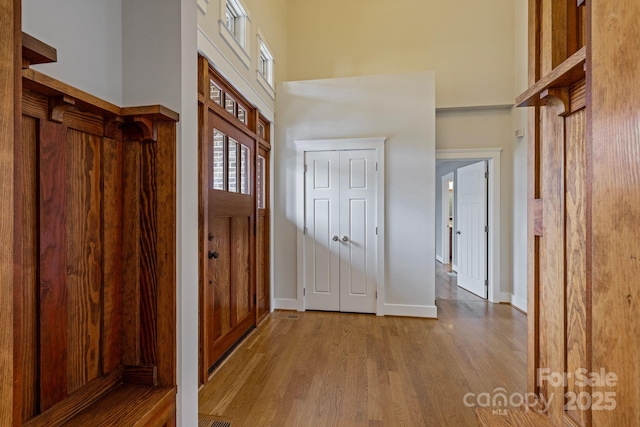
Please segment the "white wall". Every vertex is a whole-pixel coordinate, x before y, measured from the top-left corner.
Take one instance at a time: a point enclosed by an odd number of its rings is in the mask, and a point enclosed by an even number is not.
[[[296,205],[297,191],[295,187],[296,159],[295,140],[333,139],[386,136],[386,238],[387,270],[385,300],[389,310],[402,310],[408,306],[420,306],[416,310],[423,315],[435,315],[434,226],[435,169],[434,76],[432,72],[417,73],[291,82],[278,85],[276,139],[278,146],[274,161],[274,202],[275,288],[276,305],[282,300],[296,299]]]
[[[124,82],[123,101],[126,106],[155,104],[160,103],[180,113],[180,120],[178,124],[177,159],[177,293],[178,423],[183,426],[197,426],[198,400],[198,381],[197,377],[198,355],[198,187],[197,167],[192,167],[198,163],[197,111],[197,90],[196,3],[192,0],[123,0],[123,78]]]
[[[514,108],[512,114],[513,176],[513,276],[512,303],[522,310],[527,311],[527,202],[528,198],[527,177],[528,152],[527,147],[527,116],[529,112],[529,108]],[[528,88],[528,57],[527,53],[528,21],[528,0],[515,0],[515,72],[514,91],[517,96]],[[521,138],[515,138],[515,129],[525,129],[525,136]]]
[[[454,107],[511,104],[513,100],[512,88],[513,72],[513,0],[457,0],[453,1],[433,0],[315,0],[289,0],[288,79],[299,80],[428,71],[435,70],[437,107]]]
[[[501,195],[500,200],[500,248],[500,271],[499,300],[494,302],[510,302],[512,289],[512,210],[512,183],[513,179],[511,123],[512,117],[510,108],[467,108],[461,109],[438,110],[436,114],[436,149],[468,149],[501,148],[501,166],[500,175],[501,179],[500,186]]]
[[[23,31],[35,37],[57,49],[58,63],[35,65],[33,68],[50,76],[117,105],[122,105],[122,0],[23,0]]]

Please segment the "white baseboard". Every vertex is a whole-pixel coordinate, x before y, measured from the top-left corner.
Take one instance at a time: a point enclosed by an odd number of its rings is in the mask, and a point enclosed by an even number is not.
[[[440,262],[442,264],[444,263],[443,260],[442,256],[436,254],[436,261]]]
[[[296,299],[292,299],[276,298],[274,301],[274,309],[287,310],[292,310],[297,311],[298,309],[298,300]]]
[[[400,316],[416,317],[429,318],[437,318],[437,306],[403,305],[405,304],[384,304],[383,309],[384,310],[383,315]]]
[[[452,263],[452,270],[456,272],[458,272],[458,266],[456,264]]]
[[[493,303],[511,303],[511,299],[512,295],[509,293],[499,292],[495,297],[495,299],[492,299],[490,294],[489,297],[489,301]]]
[[[525,313],[527,313],[527,301],[524,299],[516,296],[512,294],[511,297],[510,301],[512,305]]]

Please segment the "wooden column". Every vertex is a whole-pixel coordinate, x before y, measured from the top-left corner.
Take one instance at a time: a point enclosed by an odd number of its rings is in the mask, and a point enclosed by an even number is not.
[[[617,375],[618,381],[616,385],[597,387],[593,391],[616,394],[616,408],[612,410],[593,411],[593,426],[625,426],[640,425],[640,367],[637,354],[640,347],[640,253],[640,77],[637,72],[640,67],[640,23],[640,3],[636,0],[588,1],[591,12],[591,26],[588,57],[589,81],[588,131],[590,136],[588,156],[589,172],[588,187],[591,193],[590,227],[593,232],[587,243],[591,264],[593,356],[593,369],[602,368]]]
[[[21,60],[19,59],[20,51],[21,2],[17,0],[0,0],[0,91],[2,95],[0,102],[0,196],[1,203],[0,212],[0,385],[0,425],[11,426],[14,422],[14,300],[14,244],[14,145],[20,129],[20,88],[19,73]]]

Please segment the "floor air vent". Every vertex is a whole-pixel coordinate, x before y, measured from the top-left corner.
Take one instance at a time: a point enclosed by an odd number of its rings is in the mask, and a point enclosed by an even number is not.
[[[296,314],[289,314],[292,312],[273,312],[272,317],[276,319],[293,320],[298,320],[300,315]]]
[[[216,417],[208,416],[202,416],[202,414],[199,418],[199,422],[198,427],[231,427],[232,423],[229,421],[225,421],[220,419]]]

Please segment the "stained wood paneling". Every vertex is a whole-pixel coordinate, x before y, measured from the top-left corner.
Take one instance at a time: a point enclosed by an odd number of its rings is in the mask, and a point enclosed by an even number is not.
[[[71,394],[100,375],[100,349],[102,318],[102,276],[101,265],[102,261],[101,222],[101,159],[100,138],[70,129],[67,131],[66,158],[66,184],[66,276],[68,316],[67,394]]]
[[[251,296],[250,289],[250,240],[249,233],[250,219],[245,217],[234,217],[232,220],[231,243],[231,249],[234,253],[231,261],[232,289],[234,293],[232,300],[231,314],[233,325],[239,323],[250,311],[250,300]]]
[[[38,416],[31,419],[24,423],[24,427],[42,427],[59,426],[79,412],[90,406],[113,389],[116,385],[120,383],[122,378],[122,369],[114,371],[91,382]]]
[[[15,228],[22,231],[16,235],[16,292],[13,300],[16,311],[16,351],[12,352],[19,367],[13,387],[16,405],[10,409],[27,426],[62,425],[87,407],[95,423],[108,423],[105,409],[98,402],[122,383],[124,360],[130,360],[127,379],[142,378],[137,373],[153,373],[143,377],[147,388],[120,405],[134,407],[145,401],[146,409],[127,415],[127,422],[174,423],[176,353],[175,192],[175,114],[161,106],[129,108],[137,117],[118,116],[123,110],[106,103],[91,106],[92,97],[29,69],[23,75],[29,89],[23,96],[24,118],[17,141],[25,140],[24,145],[16,144],[16,183],[22,193],[16,205]],[[72,107],[58,111],[53,122],[48,118],[59,97],[67,97]],[[159,398],[163,403],[153,402],[151,388],[159,384],[168,386]],[[143,366],[138,364],[143,360],[154,362]],[[143,136],[157,140],[139,140]]]
[[[563,62],[568,56],[568,50],[569,38],[567,32],[567,21],[568,5],[566,1],[546,0],[539,0],[540,6],[541,25],[540,32],[541,38],[540,67],[541,75],[547,74]]]
[[[161,167],[156,168],[157,198],[157,228],[155,232],[157,239],[157,321],[157,352],[158,380],[160,385],[171,386],[176,383],[176,335],[175,331],[176,319],[176,175],[176,163],[175,159],[176,147],[176,123],[171,121],[162,121],[157,123],[157,162]]]
[[[67,310],[68,306],[66,280],[66,209],[67,204],[66,179],[66,142],[67,130],[65,126],[41,120],[39,132],[40,139],[39,160],[39,187],[40,237],[39,324],[40,354],[47,357],[40,357],[39,371],[40,375],[40,410],[44,411],[65,398],[67,390],[67,362],[68,334],[67,325],[68,317]]]
[[[545,267],[540,271],[540,307],[539,311],[540,327],[540,367],[549,369],[553,372],[565,372],[564,356],[565,352],[564,327],[565,322],[564,253],[564,119],[558,115],[564,110],[564,105],[556,98],[551,97],[549,105],[542,111],[541,137],[543,142],[541,148],[543,180],[541,186],[544,201],[543,216],[543,235],[540,242],[540,265]],[[543,393],[548,398],[553,395],[548,416],[559,426],[562,422],[564,387],[560,385],[555,386],[547,381],[540,385]]]
[[[640,52],[640,2],[633,0],[621,0],[614,2],[588,2],[591,12],[591,57],[589,82],[591,104],[588,112],[589,128],[591,139],[590,175],[592,240],[588,243],[591,252],[593,303],[593,369],[603,368],[618,375],[619,381],[615,387],[599,387],[598,392],[616,392],[617,408],[612,411],[593,411],[593,423],[598,426],[623,426],[640,425],[640,366],[637,355],[640,344],[640,241],[640,134],[638,126],[638,108]]]
[[[580,109],[586,107],[587,100],[586,97],[586,78],[570,86],[570,111],[575,112]]]
[[[586,111],[583,109],[566,118],[566,181],[565,193],[566,221],[566,371],[573,374],[568,380],[567,392],[573,392],[577,397],[581,393],[590,391],[587,387],[576,385],[575,372],[579,369],[586,369],[590,372],[590,318],[587,305],[588,292],[586,270],[587,264],[586,241],[587,230],[586,225],[586,155],[585,151],[586,141]],[[590,417],[590,411],[582,410],[577,409],[569,411],[568,415],[581,425],[586,425]]]
[[[37,121],[25,115],[22,119],[23,134],[22,139],[22,159],[20,171],[23,190],[21,201],[21,237],[22,243],[20,259],[21,273],[21,315],[22,331],[21,335],[22,391],[22,408],[21,419],[25,420],[36,414],[38,410],[38,369],[36,356],[38,347],[37,336],[37,264],[38,255],[37,234],[37,208],[38,204],[35,179],[37,158],[36,144],[37,132]]]
[[[265,246],[267,239],[266,217],[259,214],[257,221],[257,235],[256,239],[257,251],[257,261],[256,265],[257,269],[257,282],[256,286],[257,298],[259,302],[262,302],[267,293],[265,287],[267,282],[265,273],[267,272],[267,253],[265,250]]]
[[[154,233],[157,229],[157,213],[156,184],[154,179],[156,170],[156,151],[157,147],[153,144],[146,142],[142,144],[141,166],[140,225],[141,229],[140,250],[140,332],[140,362],[144,364],[155,364],[157,359],[156,311],[157,295],[157,242]]]
[[[123,186],[122,182],[123,166],[123,154],[122,145],[113,139],[104,138],[102,146],[102,177],[103,183],[102,212],[103,274],[102,353],[102,369],[105,374],[117,368],[122,363],[122,336],[124,332],[122,327],[123,307],[122,245],[123,237]]]
[[[20,140],[21,129],[19,125],[20,119],[20,101],[16,94],[20,95],[19,81],[17,77],[21,60],[17,56],[18,41],[16,39],[21,23],[20,2],[12,0],[0,0],[0,92],[3,96],[0,100],[0,183],[0,199],[2,203],[0,212],[0,281],[2,288],[0,295],[0,377],[0,425],[13,425],[15,413],[14,403],[19,403],[20,396],[14,395],[14,380],[19,378],[20,368],[14,365],[14,319],[14,290],[14,275],[14,195],[14,172],[15,150],[14,139]]]
[[[141,148],[140,144],[125,144],[123,156],[124,156],[123,211],[126,213],[123,218],[123,247],[122,252],[123,274],[123,334],[122,338],[123,356],[123,363],[136,366],[140,361],[140,339],[139,335],[140,325],[139,307],[140,303],[140,237],[141,233],[140,222],[140,190]]]
[[[231,328],[231,262],[231,225],[232,219],[227,217],[218,217],[209,221],[213,238],[211,250],[218,253],[219,257],[212,260],[212,265],[209,270],[213,280],[213,300],[214,304],[213,311],[213,337],[216,339],[226,334]],[[212,339],[210,345],[215,344]]]

